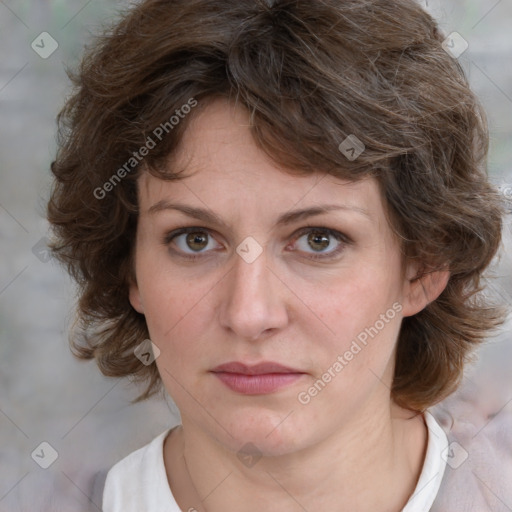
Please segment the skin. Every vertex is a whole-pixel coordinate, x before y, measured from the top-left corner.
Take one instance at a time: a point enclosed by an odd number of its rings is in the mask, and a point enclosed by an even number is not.
[[[448,279],[448,273],[430,273],[428,279],[417,279],[418,265],[403,262],[398,242],[386,219],[382,196],[374,178],[351,183],[320,172],[302,177],[287,175],[256,146],[250,133],[248,112],[218,99],[193,118],[174,161],[188,170],[189,177],[177,182],[166,182],[145,173],[138,179],[140,214],[137,232],[135,265],[136,281],[129,286],[131,306],[145,315],[151,339],[161,352],[156,363],[166,389],[181,411],[182,424],[165,439],[164,460],[171,490],[183,511],[310,511],[339,512],[341,503],[350,512],[401,510],[413,492],[421,471],[428,438],[423,416],[397,406],[390,398],[397,338],[402,317],[416,314],[441,293]],[[274,361],[306,372],[298,382],[270,394],[247,396],[232,391],[209,371],[227,361]],[[296,397],[315,383],[351,345],[356,336],[398,302],[403,309],[305,406]],[[204,208],[224,219],[228,227],[197,220],[170,208],[148,213],[149,208],[163,200]],[[321,204],[343,204],[344,208],[277,227],[276,219],[285,212]],[[307,226],[336,229],[352,241],[341,242],[321,231],[330,243],[323,245],[298,231]],[[249,264],[235,250],[250,235],[262,247],[262,253]],[[201,228],[200,244],[188,243],[186,233],[164,245],[165,234],[185,226]],[[249,468],[236,455],[250,441],[262,456]],[[317,261],[311,256],[332,254],[341,246],[340,254]],[[183,255],[200,256],[192,262]]]

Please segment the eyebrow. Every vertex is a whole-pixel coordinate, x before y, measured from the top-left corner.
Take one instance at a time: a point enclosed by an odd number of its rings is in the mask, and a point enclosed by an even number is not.
[[[161,200],[156,203],[147,210],[147,214],[154,214],[161,211],[168,210],[176,210],[203,222],[218,225],[228,230],[229,226],[224,220],[214,213],[206,209],[191,206],[178,203],[169,202],[168,200]],[[276,224],[279,226],[284,226],[313,216],[317,216],[331,211],[338,210],[352,211],[360,214],[371,220],[371,217],[367,210],[359,207],[335,204],[327,204],[286,212],[279,217]]]

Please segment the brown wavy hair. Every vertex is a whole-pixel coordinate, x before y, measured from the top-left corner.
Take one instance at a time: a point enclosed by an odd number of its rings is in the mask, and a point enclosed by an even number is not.
[[[456,390],[473,349],[503,321],[505,311],[482,295],[482,274],[500,247],[503,209],[498,194],[487,178],[488,129],[485,113],[469,86],[462,65],[442,48],[444,37],[433,18],[412,0],[146,0],[132,7],[91,43],[77,71],[68,73],[75,88],[58,116],[58,152],[51,168],[55,177],[47,212],[53,231],[51,250],[79,285],[77,326],[70,337],[73,354],[82,359],[95,359],[102,373],[109,376],[128,376],[147,385],[135,403],[163,389],[156,365],[144,366],[134,354],[134,348],[149,336],[144,316],[133,310],[128,298],[128,284],[134,277],[133,256],[137,219],[137,179],[143,171],[166,180],[182,180],[182,171],[169,164],[192,117],[219,96],[245,106],[251,114],[251,130],[256,144],[289,173],[298,175],[322,171],[343,179],[355,180],[375,176],[384,195],[391,225],[399,237],[404,256],[422,261],[426,272],[448,267],[451,277],[443,293],[418,314],[404,319],[399,335],[392,398],[403,407],[422,411]],[[338,147],[349,135],[356,136],[366,147],[358,158],[349,160]],[[193,100],[198,105],[176,123],[168,121]],[[166,135],[155,141],[155,129],[166,125]],[[142,157],[149,136],[157,144]]]

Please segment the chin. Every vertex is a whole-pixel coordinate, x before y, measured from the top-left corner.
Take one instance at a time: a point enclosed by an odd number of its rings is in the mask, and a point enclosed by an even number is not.
[[[265,413],[260,410],[258,413],[246,413],[238,412],[223,423],[232,436],[216,425],[216,430],[221,437],[219,441],[233,451],[237,453],[250,443],[255,446],[260,454],[264,456],[277,456],[295,452],[307,446],[309,437],[313,437],[313,432],[308,436],[307,430],[303,428],[296,418],[292,418],[295,413],[290,414],[286,419],[287,414],[278,414],[277,412]]]

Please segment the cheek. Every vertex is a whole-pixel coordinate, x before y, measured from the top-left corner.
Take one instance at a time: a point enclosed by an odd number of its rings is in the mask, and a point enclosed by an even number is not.
[[[171,271],[153,261],[145,266],[137,275],[140,276],[139,287],[144,305],[144,312],[151,340],[159,347],[162,356],[156,361],[173,368],[173,372],[181,370],[178,362],[195,358],[203,349],[198,341],[202,339],[201,334],[206,332],[211,326],[211,311],[208,307],[208,297],[216,281],[206,281],[202,276],[188,276],[185,280],[183,272]],[[141,267],[145,264],[141,258]]]
[[[357,276],[357,272],[348,272],[344,275],[333,278],[327,286],[308,288],[300,293],[308,299],[307,303],[313,311],[318,312],[318,316],[334,334],[350,333],[355,334],[354,330],[361,329],[368,326],[368,321],[372,324],[401,298],[398,282],[393,282],[385,272],[378,274],[367,269]]]
[[[149,329],[162,344],[172,344],[176,340],[182,337],[179,333],[186,329],[188,337],[200,331],[206,320],[206,312],[202,312],[207,291],[202,288],[187,287],[185,293],[183,288],[174,281],[171,286],[166,286],[162,279],[144,295],[145,316]]]
[[[301,292],[303,297],[308,297],[307,304],[310,310],[316,313],[316,318],[311,315],[313,322],[303,322],[302,327],[308,330],[308,339],[315,340],[315,345],[323,352],[322,363],[328,367],[335,361],[338,355],[342,355],[349,351],[347,358],[358,363],[349,363],[353,367],[357,367],[387,364],[394,347],[399,332],[401,320],[401,299],[399,281],[391,279],[392,272],[387,272],[380,266],[372,268],[367,264],[357,272],[353,269],[331,279],[329,286],[309,287]]]

